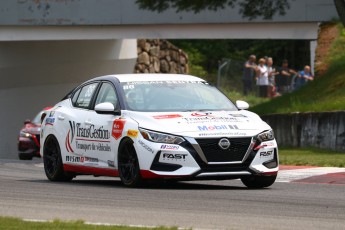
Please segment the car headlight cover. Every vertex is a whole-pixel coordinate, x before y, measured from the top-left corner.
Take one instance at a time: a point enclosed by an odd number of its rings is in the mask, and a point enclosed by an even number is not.
[[[274,134],[273,130],[270,130],[266,131],[262,133],[258,134],[257,138],[262,142],[267,141],[273,140],[275,137],[274,138]]]
[[[149,141],[160,143],[173,144],[179,144],[185,141],[182,137],[166,134],[150,131],[143,129],[139,129],[141,134],[143,137],[145,139]]]
[[[21,131],[20,133],[20,137],[24,137],[28,138],[32,136],[32,134],[25,132]]]

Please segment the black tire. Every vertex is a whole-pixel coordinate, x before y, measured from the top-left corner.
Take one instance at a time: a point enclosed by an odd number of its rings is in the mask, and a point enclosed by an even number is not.
[[[272,185],[275,181],[277,176],[276,175],[274,176],[255,176],[245,177],[241,178],[242,183],[249,188],[253,188],[256,189],[268,187]]]
[[[32,160],[33,157],[30,155],[22,153],[19,153],[18,156],[20,160]]]
[[[43,150],[43,159],[44,167],[47,178],[51,181],[68,181],[72,180],[74,176],[64,172],[63,167],[63,163],[62,161],[60,148],[57,140],[54,136],[50,135],[52,136],[48,136],[45,142]]]
[[[118,160],[119,176],[122,182],[125,186],[132,187],[138,187],[142,185],[143,185],[143,179],[141,178],[140,169],[138,158],[135,149],[133,145],[133,141],[130,139],[125,139],[121,144],[119,148],[118,156]]]

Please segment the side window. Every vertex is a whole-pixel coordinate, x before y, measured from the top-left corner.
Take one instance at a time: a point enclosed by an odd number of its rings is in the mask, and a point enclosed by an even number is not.
[[[88,85],[87,85],[82,88],[81,89],[78,97],[74,105],[76,106],[74,107],[84,108],[88,108],[91,102],[91,100],[96,88],[97,88],[98,83],[93,83]]]
[[[113,104],[115,108],[116,108],[118,101],[116,94],[116,93],[113,86],[109,83],[103,83],[99,91],[96,101],[95,105],[106,102],[109,102]]]
[[[74,94],[72,98],[72,103],[75,107],[77,99],[80,93],[81,89],[78,89]]]

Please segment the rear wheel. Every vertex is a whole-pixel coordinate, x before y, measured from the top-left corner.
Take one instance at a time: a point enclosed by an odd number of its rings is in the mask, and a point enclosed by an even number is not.
[[[275,181],[277,176],[276,175],[274,176],[255,176],[245,177],[241,178],[242,183],[249,188],[263,188],[271,186]]]
[[[126,139],[121,143],[118,154],[118,161],[119,175],[122,182],[125,186],[132,187],[136,187],[142,185],[143,181],[140,174],[140,168],[138,158],[135,149],[133,145],[133,141],[129,139]]]
[[[63,167],[60,148],[57,139],[53,136],[49,136],[46,140],[44,145],[43,152],[43,159],[45,172],[48,179],[52,181],[69,181],[73,179],[73,175],[68,175],[68,174],[64,172]]]

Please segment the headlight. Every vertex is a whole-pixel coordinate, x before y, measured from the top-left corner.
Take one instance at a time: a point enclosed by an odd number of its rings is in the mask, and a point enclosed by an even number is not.
[[[166,134],[150,131],[143,129],[139,129],[139,130],[141,134],[146,140],[159,143],[174,144],[179,144],[185,141],[182,137]]]
[[[262,142],[269,141],[274,139],[274,134],[273,130],[268,130],[270,131],[266,131],[262,133],[258,134],[257,138]]]
[[[32,136],[32,134],[25,132],[21,131],[20,133],[20,137],[24,137],[28,138]]]

